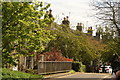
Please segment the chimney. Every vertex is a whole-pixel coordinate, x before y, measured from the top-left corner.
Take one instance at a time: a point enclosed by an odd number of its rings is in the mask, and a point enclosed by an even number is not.
[[[49,16],[48,14],[49,18],[52,18],[53,17],[51,8],[49,11]]]
[[[82,26],[82,23],[79,23],[79,26]]]
[[[77,23],[77,26],[76,26],[79,31],[82,31],[82,23]]]
[[[88,35],[92,36],[93,32],[92,27],[88,27]]]

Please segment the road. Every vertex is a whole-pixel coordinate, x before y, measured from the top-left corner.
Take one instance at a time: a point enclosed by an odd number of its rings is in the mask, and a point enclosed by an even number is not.
[[[111,75],[106,73],[74,73],[76,74],[66,75],[68,76],[63,76],[51,79],[49,80],[111,80],[107,78],[111,78]]]

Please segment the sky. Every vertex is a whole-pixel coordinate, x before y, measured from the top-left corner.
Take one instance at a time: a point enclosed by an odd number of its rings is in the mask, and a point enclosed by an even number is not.
[[[91,7],[91,1],[93,0],[40,0],[46,4],[49,3],[51,4],[50,10],[51,8],[53,12],[52,12],[54,17],[56,18],[55,22],[60,23],[61,23],[64,17],[69,16],[70,24],[71,28],[76,29],[75,27],[79,21],[80,24],[81,23],[83,23],[85,27],[84,28],[85,31],[87,28],[88,27],[95,26],[96,21],[93,16],[94,16],[95,12],[93,9],[92,5]]]

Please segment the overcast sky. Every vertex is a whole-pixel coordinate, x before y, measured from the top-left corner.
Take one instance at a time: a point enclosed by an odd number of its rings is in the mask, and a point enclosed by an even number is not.
[[[95,22],[93,17],[90,16],[93,16],[94,12],[92,9],[93,9],[91,5],[90,7],[90,4],[92,0],[41,0],[46,3],[50,3],[51,5],[51,7],[49,7],[53,10],[53,14],[56,19],[55,21],[58,23],[61,23],[63,19],[65,16],[69,16],[69,18],[71,26],[76,26],[78,22],[79,22],[83,23],[85,27],[95,26],[94,22]]]

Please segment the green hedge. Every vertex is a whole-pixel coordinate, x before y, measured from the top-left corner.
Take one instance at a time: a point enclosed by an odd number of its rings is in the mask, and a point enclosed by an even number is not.
[[[8,69],[3,68],[2,71],[2,76],[3,80],[5,78],[43,78],[43,76],[41,75],[35,75],[28,73],[26,73],[18,71],[12,71]]]
[[[72,69],[77,72],[85,72],[86,70],[86,66],[81,63],[83,62],[73,62],[72,65]]]
[[[80,66],[81,64],[80,71],[81,72],[86,72],[86,66],[81,63]]]

